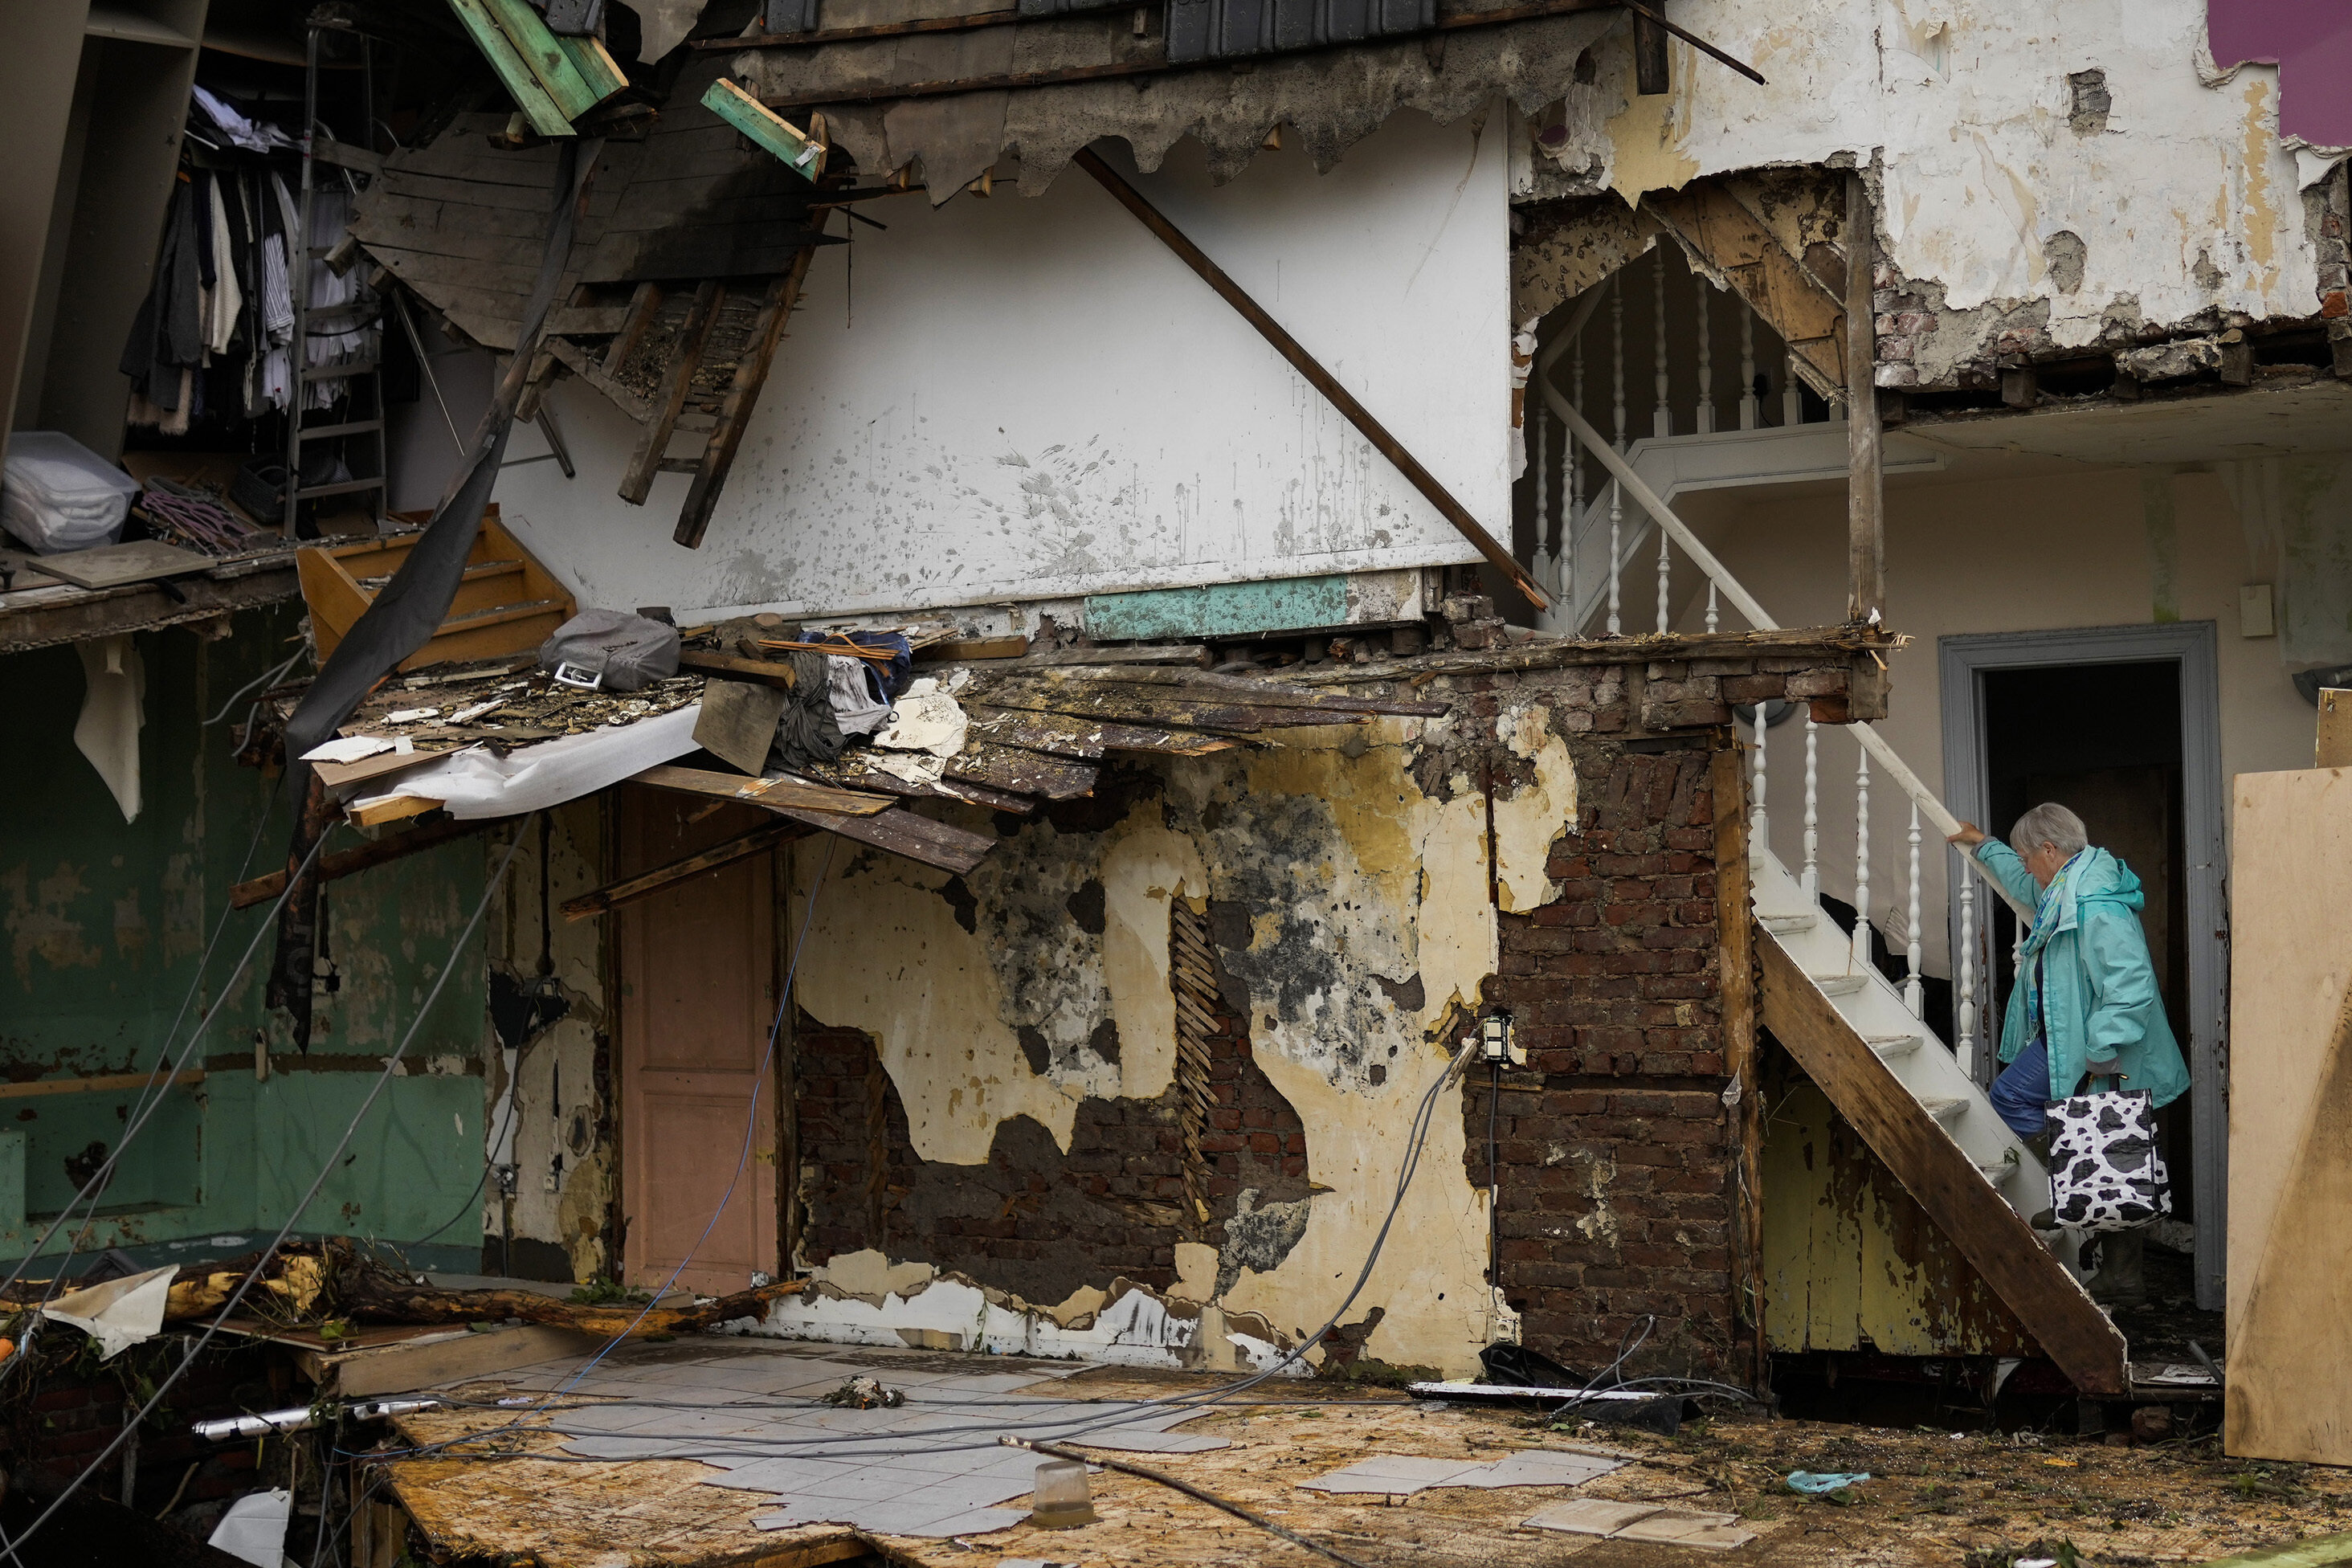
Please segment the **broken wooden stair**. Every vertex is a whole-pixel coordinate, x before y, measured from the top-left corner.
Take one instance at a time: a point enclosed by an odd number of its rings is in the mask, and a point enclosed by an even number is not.
[[[814,247],[802,246],[784,272],[764,279],[707,279],[692,285],[639,281],[623,306],[580,300],[553,314],[521,416],[530,417],[549,379],[568,372],[596,390],[641,427],[617,491],[631,505],[644,505],[657,474],[672,472],[693,476],[672,537],[687,548],[698,548],[772,362],[790,312],[798,301]],[[686,452],[671,451],[683,439],[699,443]]]

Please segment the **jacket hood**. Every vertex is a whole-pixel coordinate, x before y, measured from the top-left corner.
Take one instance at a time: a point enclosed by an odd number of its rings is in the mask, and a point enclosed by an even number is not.
[[[2028,949],[2038,949],[2053,935],[2079,925],[2079,905],[2086,900],[2102,902],[2137,913],[2146,905],[2141,881],[2124,862],[2104,848],[2090,846],[2070,859],[2053,889],[2045,889]],[[2049,900],[2058,900],[2053,910]]]

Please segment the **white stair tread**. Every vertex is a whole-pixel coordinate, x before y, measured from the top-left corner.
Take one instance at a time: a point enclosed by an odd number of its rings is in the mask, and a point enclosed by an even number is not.
[[[1919,1102],[1931,1115],[1940,1121],[1955,1120],[1965,1112],[1969,1106],[1969,1100],[1962,1097],[1921,1097]]]
[[[1824,994],[1834,997],[1856,993],[1867,987],[1869,977],[1864,973],[1811,975],[1810,977]]]
[[[1865,1042],[1882,1060],[1911,1055],[1917,1050],[1923,1042],[1921,1036],[1915,1034],[1865,1037]]]
[[[1759,917],[1762,924],[1774,934],[1791,934],[1813,929],[1819,922],[1818,915],[1808,913],[1768,914]]]

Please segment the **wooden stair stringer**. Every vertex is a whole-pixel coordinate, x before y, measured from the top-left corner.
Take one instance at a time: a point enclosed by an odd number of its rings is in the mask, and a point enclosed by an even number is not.
[[[2012,1311],[2056,1364],[2084,1394],[2122,1396],[2129,1391],[2127,1349],[2123,1334],[1986,1179],[1961,1147],[1900,1081],[1769,933],[1759,931],[1755,945],[1761,969],[1760,1021]]]

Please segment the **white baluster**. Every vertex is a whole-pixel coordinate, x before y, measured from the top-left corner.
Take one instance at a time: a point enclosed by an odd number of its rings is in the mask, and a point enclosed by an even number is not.
[[[1924,1016],[1924,995],[1921,971],[1923,950],[1920,929],[1921,918],[1921,829],[1917,802],[1911,803],[1907,837],[1908,857],[1908,875],[1906,972],[1904,992],[1905,1004],[1915,1017]]]
[[[1758,428],[1760,423],[1760,409],[1755,388],[1757,371],[1755,357],[1755,313],[1743,299],[1740,302],[1740,374],[1739,429],[1748,430]]]
[[[1751,816],[1749,827],[1752,860],[1760,865],[1769,847],[1769,837],[1767,751],[1767,704],[1759,701],[1751,709],[1755,744],[1753,760]]]
[[[1956,1007],[1956,1047],[1958,1066],[1964,1076],[1973,1080],[1975,1076],[1973,1062],[1977,1033],[1978,1016],[1974,876],[1972,868],[1963,866],[1958,873],[1960,905]],[[1960,850],[1962,860],[1969,858],[1967,850]]]
[[[1546,574],[1543,568],[1549,560],[1550,537],[1547,440],[1548,412],[1538,397],[1528,400],[1528,422],[1531,427],[1534,513],[1534,550],[1539,582]]]
[[[1624,351],[1624,304],[1618,277],[1612,277],[1612,384],[1614,424],[1614,449],[1622,456],[1626,450],[1625,359]],[[1612,478],[1610,491],[1610,531],[1607,633],[1613,637],[1621,634],[1621,599],[1622,498],[1621,485]]]
[[[1666,333],[1664,252],[1656,252],[1653,278],[1654,375],[1654,436],[1663,438],[1673,436],[1673,418],[1669,402],[1670,387]]]
[[[1872,959],[1870,911],[1869,759],[1866,750],[1858,753],[1856,821],[1855,922],[1852,935],[1853,958],[1856,966],[1868,968]]]
[[[1802,405],[1800,391],[1801,383],[1796,370],[1797,359],[1793,351],[1790,351],[1786,356],[1783,390],[1781,399],[1783,426],[1795,426],[1802,422]]]
[[[1659,635],[1666,636],[1670,632],[1669,615],[1672,566],[1669,535],[1660,528],[1656,591],[1656,628]]]
[[[1818,781],[1819,728],[1809,709],[1806,719],[1803,801],[1802,865],[1800,877],[1801,885],[1809,900],[1819,900],[1819,805]]]
[[[1569,630],[1570,637],[1581,636],[1581,622],[1576,612],[1575,578],[1578,525],[1583,503],[1584,459],[1579,438],[1572,430],[1566,430],[1568,502],[1562,531],[1559,592],[1561,603],[1569,612]],[[1583,413],[1585,362],[1582,332],[1580,329],[1571,353],[1571,405]]]
[[[1705,275],[1695,271],[1693,275],[1696,289],[1697,303],[1696,320],[1698,394],[1695,428],[1698,434],[1706,435],[1716,433],[1716,407],[1712,394],[1711,328],[1710,315],[1711,297],[1715,288]]]
[[[1706,619],[1706,629],[1710,635],[1718,630],[1719,610],[1717,600],[1717,586],[1710,577],[1708,584]]]
[[[1584,459],[1577,437],[1571,429],[1568,434],[1568,491],[1571,516],[1583,501]],[[1582,333],[1580,331],[1574,342],[1570,357],[1570,405],[1584,413],[1585,357]]]

